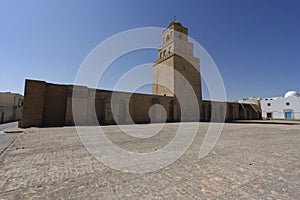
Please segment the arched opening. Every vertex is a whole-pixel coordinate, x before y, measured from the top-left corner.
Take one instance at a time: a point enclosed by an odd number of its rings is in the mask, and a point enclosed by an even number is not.
[[[170,37],[168,34],[166,37],[166,41],[167,41],[171,38]]]

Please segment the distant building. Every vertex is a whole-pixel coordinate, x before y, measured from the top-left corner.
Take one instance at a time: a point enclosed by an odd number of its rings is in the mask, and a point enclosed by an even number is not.
[[[239,103],[251,104],[255,104],[259,106],[260,106],[260,102],[261,98],[257,97],[251,97],[249,98],[238,100]]]
[[[289,91],[282,97],[264,98],[261,100],[262,118],[267,119],[295,119],[300,120],[300,95],[298,92],[294,91]]]
[[[23,96],[19,94],[15,93],[5,92],[7,93],[0,93],[0,124],[3,123],[7,122],[16,121],[20,119],[21,118],[21,114],[23,103]]]

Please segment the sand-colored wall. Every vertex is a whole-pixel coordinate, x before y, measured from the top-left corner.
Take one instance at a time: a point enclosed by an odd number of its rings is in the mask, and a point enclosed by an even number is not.
[[[68,90],[68,86],[64,85],[48,84],[46,84],[46,88],[44,98],[44,104],[42,120],[42,124],[48,126],[46,125],[64,126],[65,124],[66,105],[67,101]]]
[[[15,93],[6,92],[2,93],[1,91],[0,96],[0,124],[19,120],[21,117],[23,105],[23,96],[19,94]]]
[[[43,81],[26,80],[24,101],[23,116],[19,124],[20,127],[25,128],[35,126],[53,126],[78,125],[98,125],[138,123],[149,123],[152,115],[153,122],[175,122],[181,120],[181,115],[180,106],[176,98],[172,97],[144,94],[132,94],[124,92],[115,92],[104,90],[97,90],[88,88],[84,86],[60,85],[47,83]],[[260,119],[260,110],[258,106],[249,104],[203,101],[201,105],[201,121],[221,121],[224,117],[226,121],[242,119]],[[76,124],[74,121],[74,113],[76,117]],[[200,121],[200,119],[192,119],[195,121]]]
[[[21,127],[42,126],[43,118],[44,101],[45,97],[46,89],[46,82],[42,81],[26,80],[24,97],[23,110],[22,118],[19,122],[19,126]]]

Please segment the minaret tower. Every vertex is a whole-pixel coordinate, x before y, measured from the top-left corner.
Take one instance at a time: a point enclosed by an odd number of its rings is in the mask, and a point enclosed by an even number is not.
[[[158,57],[157,61],[153,64],[153,74],[152,93],[156,95],[170,96],[174,96],[179,94],[183,94],[187,99],[190,94],[185,94],[185,91],[180,91],[182,90],[180,86],[182,84],[186,84],[186,82],[181,79],[176,78],[176,71],[183,75],[192,87],[198,100],[200,106],[202,102],[202,95],[200,73],[200,62],[199,58],[194,57],[193,47],[192,43],[188,41],[188,29],[182,26],[182,24],[175,20],[169,24],[168,28],[163,31],[162,36],[162,44],[158,50]],[[172,71],[163,69],[162,65],[170,67]]]

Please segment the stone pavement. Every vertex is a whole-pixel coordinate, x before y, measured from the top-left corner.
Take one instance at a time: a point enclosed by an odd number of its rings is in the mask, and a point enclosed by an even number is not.
[[[0,124],[0,133],[3,133],[4,130],[8,128],[15,127],[19,126],[18,125],[18,122],[12,122],[8,123]]]
[[[52,128],[32,128],[28,129],[16,139],[14,143],[0,156],[0,199],[113,199],[300,199],[300,125],[258,123],[238,124],[226,124],[219,140],[213,151],[206,157],[199,160],[198,155],[201,142],[208,127],[208,123],[199,123],[199,129],[198,134],[189,150],[177,161],[165,168],[152,172],[142,174],[126,173],[111,169],[98,161],[86,150],[78,136],[74,127]],[[166,124],[162,132],[148,139],[135,138],[124,136],[117,126],[107,126],[103,128],[112,142],[121,148],[139,152],[150,152],[167,144],[174,137],[178,123]],[[155,124],[147,127],[150,129],[155,128]],[[81,127],[88,129],[93,129],[93,127]]]
[[[0,124],[0,155],[20,134],[20,130],[21,129],[17,128],[18,124],[18,122],[12,122],[10,123]],[[6,134],[6,132],[8,129],[10,133],[8,134]],[[16,131],[17,129],[17,133]]]

